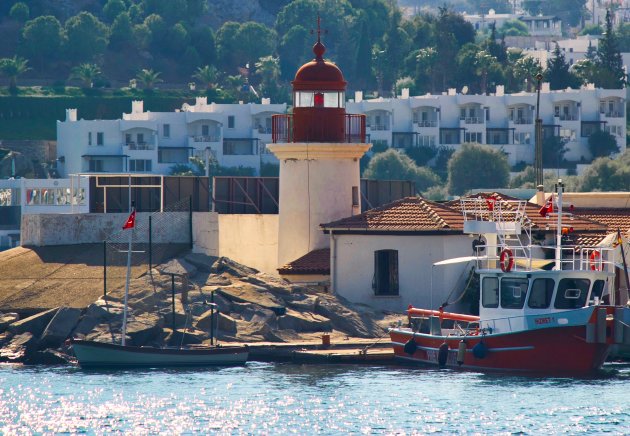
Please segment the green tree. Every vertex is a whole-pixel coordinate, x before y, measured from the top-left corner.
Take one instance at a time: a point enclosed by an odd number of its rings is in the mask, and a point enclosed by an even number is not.
[[[404,29],[400,26],[401,14],[399,10],[395,9],[391,12],[389,19],[390,25],[383,38],[383,46],[385,62],[382,66],[383,70],[383,88],[389,90],[393,89],[394,84],[402,68],[402,62],[404,55],[409,49],[411,44],[411,40]]]
[[[261,96],[272,98],[277,97],[278,89],[278,81],[280,74],[279,58],[271,56],[266,56],[259,59],[255,64],[256,74],[261,80]]]
[[[193,29],[189,32],[191,45],[196,49],[200,57],[202,64],[215,65],[217,57],[216,53],[215,36],[211,28],[206,26],[201,26]]]
[[[437,156],[438,152],[437,148],[434,146],[417,146],[415,147],[409,147],[404,150],[407,156],[408,156],[414,161],[416,165],[421,166],[427,166],[430,160]]]
[[[31,69],[27,66],[28,62],[26,59],[16,56],[11,57],[13,58],[6,58],[0,59],[0,74],[1,74],[9,79],[9,90],[13,93],[15,93],[17,89],[17,78],[24,73]]]
[[[582,177],[579,189],[584,192],[601,191],[627,191],[630,184],[630,148],[624,154],[617,158],[613,159],[602,157],[597,159],[587,168]]]
[[[542,151],[542,159],[543,167],[548,168],[555,168],[564,162],[564,155],[568,149],[567,149],[565,140],[561,137],[552,135],[545,138],[543,138]]]
[[[621,22],[618,27],[616,33],[618,40],[619,48],[620,52],[624,53],[626,52],[630,52],[630,23],[625,23]]]
[[[286,34],[282,38],[279,44],[278,51],[280,58],[280,65],[282,78],[286,80],[291,80],[294,76],[298,68],[306,62],[312,55],[311,47],[312,43],[310,34],[302,25],[297,25],[290,28]]]
[[[582,20],[589,17],[589,13],[586,8],[586,0],[525,0],[522,5],[524,9],[532,15],[536,15],[540,14],[547,15],[555,15],[559,17],[565,25],[573,27],[578,26]]]
[[[45,63],[57,59],[64,40],[64,35],[62,27],[59,21],[53,16],[40,16],[31,21],[26,22],[22,34],[23,38],[22,45],[25,52],[30,59],[34,61],[37,66],[43,68]]]
[[[218,76],[218,70],[213,66],[206,65],[203,67],[199,67],[195,72],[192,77],[198,80],[205,85],[207,90],[209,90],[215,87]]]
[[[599,87],[607,89],[619,89],[624,87],[627,82],[626,74],[623,65],[623,61],[619,49],[617,38],[613,30],[611,12],[607,9],[605,32],[599,42],[597,53],[598,60],[597,64],[599,69],[595,84]]]
[[[73,68],[71,74],[69,78],[71,80],[81,80],[83,89],[88,89],[93,87],[93,82],[97,79],[102,75],[102,71],[96,64],[88,63],[83,63]]]
[[[509,178],[509,166],[505,154],[501,151],[488,146],[474,143],[464,143],[459,150],[455,152],[449,161],[448,166],[448,187],[451,194],[458,195],[462,195],[468,190],[474,188],[485,188],[489,189],[502,188],[508,186]]]
[[[560,49],[558,44],[556,43],[552,59],[549,59],[547,68],[544,74],[545,78],[550,84],[550,88],[553,90],[565,89],[570,87],[575,88],[579,87],[578,79],[569,71],[570,66],[566,60],[564,55]]]
[[[593,158],[608,157],[612,154],[620,151],[614,136],[608,132],[602,130],[598,130],[590,135],[588,139],[588,146]]]
[[[182,23],[178,23],[170,27],[166,32],[166,36],[161,49],[162,52],[172,56],[185,52],[190,40],[188,32]]]
[[[30,10],[27,4],[23,2],[16,2],[11,8],[9,14],[10,18],[14,20],[19,22],[24,23],[29,20],[30,14]]]
[[[538,60],[530,56],[523,56],[514,63],[513,73],[515,77],[520,83],[526,83],[525,90],[530,93],[534,87],[536,75],[542,72],[542,68]]]
[[[475,31],[472,25],[464,20],[463,16],[454,12],[446,7],[440,7],[437,19],[434,24],[434,35],[435,47],[438,53],[438,62],[436,66],[438,84],[442,90],[446,90],[450,86],[454,85],[453,62],[456,58],[460,48],[464,47],[466,44],[475,42]]]
[[[146,17],[143,23],[148,30],[150,35],[149,44],[152,50],[159,52],[163,49],[167,36],[168,27],[164,19],[160,15],[156,14],[151,14]]]
[[[393,180],[408,180],[416,182],[416,192],[423,192],[433,186],[437,185],[440,181],[439,177],[428,168],[416,166],[414,162],[407,156],[393,149],[390,149],[384,152],[376,154],[371,160],[362,177],[370,179]]]
[[[504,36],[525,36],[529,35],[527,25],[523,21],[519,20],[508,20],[498,29],[498,34]]]
[[[258,59],[272,54],[276,44],[276,32],[262,24],[254,22],[247,22],[242,24],[231,22],[226,22],[218,31],[216,37],[217,53],[220,65],[224,71],[234,71],[239,67],[243,67],[248,63],[253,64]]]
[[[598,68],[596,63],[586,58],[580,60],[576,62],[571,66],[571,70],[577,79],[581,84],[594,83],[598,74]]]
[[[126,12],[127,8],[125,2],[122,0],[108,0],[106,4],[104,5],[103,10],[103,15],[107,22],[112,23],[121,13]]]
[[[585,25],[583,29],[581,30],[579,34],[583,36],[586,35],[602,35],[603,31],[602,27],[600,25],[596,24],[587,24],[589,25]]]
[[[143,83],[145,90],[152,90],[156,84],[164,81],[159,77],[162,74],[159,72],[153,71],[153,69],[143,69],[137,73],[136,77],[139,81]]]
[[[428,47],[419,50],[416,56],[417,64],[415,80],[420,92],[424,92],[428,91],[432,94],[437,93],[437,80],[436,67],[438,64],[438,52],[432,47]]]
[[[113,49],[117,49],[132,45],[133,41],[133,25],[130,17],[127,12],[121,12],[114,20],[110,30],[110,47]]]
[[[67,37],[66,48],[66,52],[71,59],[80,60],[91,60],[95,56],[103,53],[108,45],[109,33],[107,26],[89,12],[80,12],[79,14],[68,19],[64,26]]]
[[[498,66],[497,58],[493,56],[486,51],[482,50],[476,54],[474,63],[477,73],[481,77],[480,85],[480,89],[482,94],[486,94],[487,90],[488,80],[488,75],[492,70],[497,68]]]

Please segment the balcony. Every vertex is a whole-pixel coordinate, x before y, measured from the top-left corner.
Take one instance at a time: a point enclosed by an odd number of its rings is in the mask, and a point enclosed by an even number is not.
[[[570,114],[563,113],[559,114],[556,114],[555,117],[559,119],[561,121],[578,121],[579,119],[579,115],[575,114]]]
[[[483,124],[484,122],[484,118],[482,117],[460,117],[460,121],[464,123],[465,124]]]
[[[625,114],[621,111],[609,111],[607,112],[600,112],[600,113],[603,117],[610,118],[621,118],[625,117]]]
[[[383,131],[390,130],[389,125],[385,124],[369,124],[365,126],[370,129],[372,131]]]
[[[533,124],[533,119],[531,118],[517,118],[513,120],[510,120],[513,124],[518,125],[529,125]]]
[[[217,135],[193,135],[195,136],[191,136],[192,141],[195,143],[221,142],[221,137]]]
[[[127,141],[126,146],[130,151],[135,150],[153,150],[155,149],[155,145],[151,143],[143,142],[128,142]]]
[[[415,122],[416,123],[418,127],[428,127],[433,128],[437,127],[437,120],[423,120]]]
[[[294,122],[294,115],[289,114],[287,115],[273,115],[272,139],[273,143],[313,142],[360,143],[366,143],[366,115],[345,114],[333,117],[335,118],[334,126],[339,120],[343,123],[339,132],[335,129],[327,122],[327,118],[320,118],[315,116],[304,117],[305,125],[302,125],[298,128]]]

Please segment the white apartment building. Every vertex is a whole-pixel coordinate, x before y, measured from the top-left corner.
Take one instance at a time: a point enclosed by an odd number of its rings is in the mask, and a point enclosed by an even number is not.
[[[360,92],[356,92],[355,99],[347,104],[346,112],[367,115],[367,133],[372,143],[382,142],[396,148],[419,146],[445,146],[457,149],[465,142],[476,142],[491,145],[506,151],[510,165],[521,162],[534,163],[534,153],[536,94],[523,92],[515,94],[504,94],[502,86],[497,86],[497,93],[488,95],[469,95],[458,93],[453,89],[440,95],[410,96],[407,89],[398,98],[363,100]],[[543,84],[540,97],[540,112],[543,123],[543,136],[558,136],[564,140],[568,149],[565,158],[570,161],[588,161],[591,157],[588,147],[588,137],[594,132],[601,129],[614,135],[622,152],[626,147],[625,89],[614,90],[596,89],[591,85],[578,90],[549,91],[549,84]]]
[[[526,25],[530,36],[562,36],[562,23],[559,17],[553,16],[532,16],[521,14],[497,14],[494,9],[490,9],[487,14],[469,14],[465,13],[462,15],[465,20],[473,25],[474,29],[483,31],[489,29],[493,23],[497,29],[503,26],[506,22],[514,20],[520,20]]]
[[[274,161],[274,156],[266,151],[266,144],[271,142],[271,118],[273,114],[282,114],[286,112],[286,104],[270,104],[269,99],[263,99],[263,104],[207,104],[207,97],[197,97],[195,105],[184,104],[181,110],[170,112],[150,112],[143,109],[143,101],[133,101],[131,113],[125,114],[119,120],[88,120],[78,119],[77,109],[66,109],[66,121],[57,121],[57,146],[58,170],[61,178],[72,174],[108,172],[116,173],[127,172],[138,173],[169,174],[173,165],[189,163],[189,157],[196,156],[203,160],[216,159],[219,165],[227,167],[252,167],[258,174],[261,162]]]

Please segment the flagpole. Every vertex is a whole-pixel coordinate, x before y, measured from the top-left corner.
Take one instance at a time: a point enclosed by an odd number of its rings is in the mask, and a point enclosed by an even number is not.
[[[564,185],[561,179],[559,179],[557,185],[557,219],[556,240],[555,263],[555,270],[561,270],[562,268],[561,263],[562,249],[561,245],[562,241],[562,211],[563,191]],[[553,205],[553,199],[552,202]]]
[[[624,271],[625,278],[626,284],[626,289],[628,301],[630,301],[630,278],[628,275],[628,269],[626,261],[624,248],[623,245],[623,239],[621,235],[620,229],[618,227],[617,234],[617,240],[619,243],[621,251]]]
[[[132,249],[132,240],[133,232],[135,227],[135,223],[131,228],[128,238],[128,249],[127,262],[126,279],[124,299],[123,317],[122,334],[122,346],[126,346],[127,319],[128,311],[128,299],[130,280],[131,257]],[[131,198],[131,174],[129,174],[128,197],[130,214],[133,213],[131,205],[132,205]]]

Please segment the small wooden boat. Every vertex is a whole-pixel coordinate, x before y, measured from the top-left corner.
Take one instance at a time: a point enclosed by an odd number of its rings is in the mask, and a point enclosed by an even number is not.
[[[185,367],[225,365],[243,365],[248,359],[248,348],[244,346],[205,346],[183,347],[140,347],[83,340],[72,340],[72,347],[77,358],[79,365],[84,368],[145,367]]]

